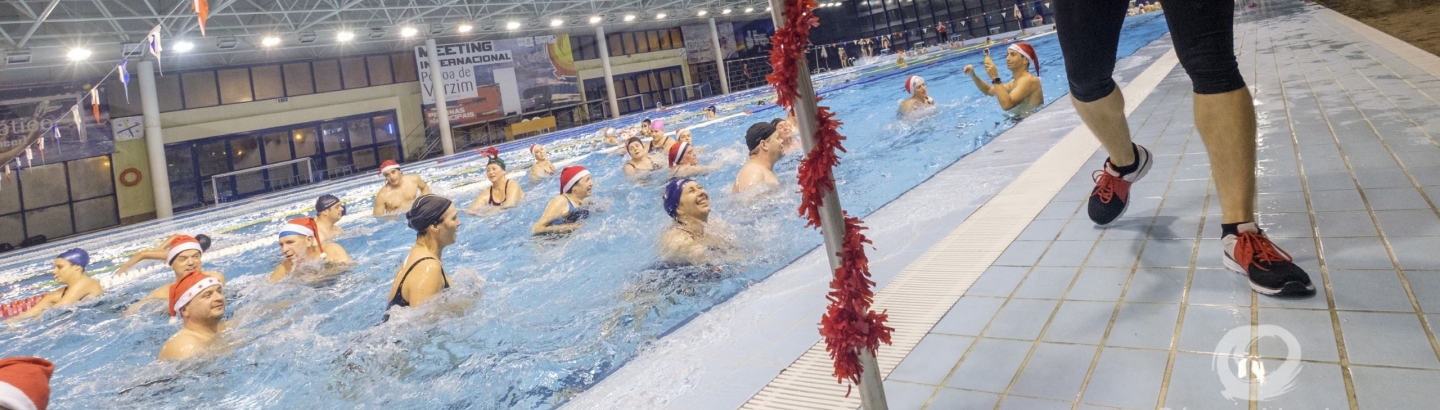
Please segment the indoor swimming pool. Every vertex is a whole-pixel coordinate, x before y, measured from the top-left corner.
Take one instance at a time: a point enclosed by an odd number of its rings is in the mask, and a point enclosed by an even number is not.
[[[822,243],[820,235],[795,215],[799,203],[794,184],[800,153],[789,154],[774,167],[783,185],[771,192],[732,194],[731,183],[748,154],[742,137],[749,125],[781,116],[773,104],[753,105],[774,95],[754,90],[501,145],[513,174],[531,162],[525,147],[535,140],[548,146],[557,165],[578,164],[590,168],[595,184],[589,221],[575,234],[550,240],[531,237],[530,228],[559,189],[556,176],[533,183],[519,176],[527,198],[516,208],[487,217],[462,216],[457,243],[445,250],[444,263],[453,285],[436,303],[393,313],[390,321],[381,323],[393,277],[415,238],[403,222],[369,217],[370,198],[383,182],[377,175],[346,178],[152,222],[80,237],[0,256],[0,302],[29,297],[55,287],[48,265],[54,255],[73,246],[86,246],[93,258],[89,271],[108,286],[105,296],[48,312],[40,319],[7,326],[0,333],[0,356],[34,355],[56,363],[51,404],[57,408],[110,407],[139,408],[173,407],[181,401],[228,408],[316,407],[329,408],[554,408],[642,353],[645,345],[766,277]],[[893,59],[817,76],[815,86],[843,123],[846,150],[836,174],[840,197],[850,214],[866,216],[993,139],[1015,124],[961,72],[966,64],[982,65],[979,50],[919,59],[903,70],[893,68]],[[593,135],[603,126],[631,125],[647,115],[665,119],[669,131],[703,122],[694,112],[711,103],[720,104],[722,119],[692,130],[701,163],[716,169],[695,179],[707,189],[712,202],[711,223],[725,225],[743,257],[706,269],[703,274],[655,269],[657,238],[670,221],[661,206],[664,175],[632,180],[621,171],[626,156],[598,148]],[[213,357],[176,363],[154,363],[155,354],[176,329],[158,308],[127,317],[120,314],[143,294],[174,279],[169,269],[152,262],[119,277],[108,273],[131,253],[176,233],[213,235],[215,246],[205,257],[205,268],[226,274],[228,326]],[[285,219],[309,211],[317,196],[328,193],[344,198],[351,213],[340,224],[347,234],[337,239],[357,262],[347,271],[323,282],[267,281],[268,274],[281,260],[273,235]],[[470,153],[404,167],[428,180],[434,192],[467,208],[486,183],[479,155]],[[1065,98],[1067,82],[1054,34],[1029,39],[1040,56],[1046,104]],[[1166,34],[1164,16],[1152,13],[1127,19],[1117,59]],[[901,119],[895,111],[907,75],[923,76],[936,103],[932,112]],[[999,64],[1007,44],[990,47]]]

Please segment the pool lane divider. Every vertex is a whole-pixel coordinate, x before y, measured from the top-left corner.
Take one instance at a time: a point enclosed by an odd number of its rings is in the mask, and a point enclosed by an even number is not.
[[[873,309],[888,312],[892,328],[892,345],[881,345],[877,355],[882,377],[887,377],[958,301],[968,289],[998,258],[1087,162],[1101,145],[1087,127],[1080,124],[957,227],[908,266],[875,295]],[[856,394],[846,398],[846,386],[835,382],[833,364],[822,340],[814,344],[744,404],[742,409],[854,409],[861,404]],[[1179,62],[1172,47],[1125,87],[1127,116],[1136,109]]]

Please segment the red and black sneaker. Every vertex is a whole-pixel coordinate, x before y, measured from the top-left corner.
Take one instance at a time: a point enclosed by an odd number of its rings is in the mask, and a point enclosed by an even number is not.
[[[1269,296],[1306,296],[1315,294],[1315,288],[1306,272],[1294,263],[1291,256],[1268,239],[1253,221],[1239,225],[1236,234],[1225,235],[1222,240],[1224,251],[1224,265],[1229,269],[1248,276],[1252,288],[1255,292]]]
[[[1089,196],[1088,205],[1088,213],[1091,220],[1098,225],[1107,225],[1120,217],[1128,207],[1130,186],[1144,176],[1152,166],[1152,159],[1148,150],[1135,143],[1135,160],[1138,167],[1132,172],[1122,175],[1107,158],[1103,170],[1097,170],[1093,175],[1096,185]]]

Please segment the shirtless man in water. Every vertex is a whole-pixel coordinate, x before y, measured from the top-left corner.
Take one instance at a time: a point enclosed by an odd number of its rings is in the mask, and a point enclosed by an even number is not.
[[[403,174],[398,163],[392,160],[386,160],[381,167],[380,172],[387,182],[375,196],[373,215],[377,217],[388,215],[393,215],[407,211],[415,199],[421,195],[430,194],[430,189],[427,183],[418,175],[411,174],[409,175]]]
[[[1043,92],[1039,75],[1040,68],[1038,58],[1033,48],[1026,42],[1016,42],[1008,47],[1005,63],[1012,73],[1012,81],[1005,83],[1000,80],[997,68],[992,64],[987,63],[985,68],[989,81],[983,80],[975,74],[973,65],[964,66],[964,72],[970,75],[975,85],[982,93],[995,97],[1001,108],[1018,117],[1028,116],[1034,109],[1044,103]],[[1036,71],[1034,76],[1029,71],[1029,67],[1033,64]]]
[[[928,96],[928,91],[923,78],[912,75],[905,80],[904,90],[912,95],[910,98],[903,99],[900,103],[899,109],[902,114],[906,114],[923,107],[934,106],[934,99]]]
[[[203,251],[201,246],[195,238],[183,235],[177,235],[168,245],[166,261],[173,271],[178,281],[190,273],[195,272],[214,278],[223,283],[226,278],[219,272],[207,272],[202,269],[202,257]],[[159,287],[127,309],[125,316],[134,313],[151,301],[160,300],[173,300],[171,290],[174,282]]]
[[[181,360],[190,358],[205,351],[206,346],[210,344],[224,327],[221,321],[225,313],[226,298],[223,293],[223,284],[217,279],[198,272],[191,272],[167,289],[172,295],[169,299],[169,312],[172,317],[178,316],[183,322],[182,328],[164,344],[158,355],[158,360]]]
[[[739,171],[732,192],[741,192],[749,189],[757,185],[779,185],[779,181],[773,170],[774,165],[784,154],[782,145],[784,139],[775,124],[780,123],[782,119],[776,119],[770,122],[761,122],[753,124],[747,131],[745,138],[747,146],[750,150],[749,158]]]

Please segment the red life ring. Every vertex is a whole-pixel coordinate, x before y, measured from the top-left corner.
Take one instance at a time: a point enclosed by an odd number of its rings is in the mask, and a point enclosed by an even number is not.
[[[139,184],[143,178],[141,171],[133,167],[131,167],[123,171],[119,176],[119,182],[126,187],[133,187]]]

